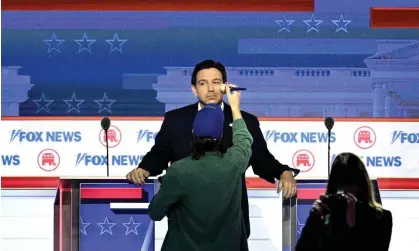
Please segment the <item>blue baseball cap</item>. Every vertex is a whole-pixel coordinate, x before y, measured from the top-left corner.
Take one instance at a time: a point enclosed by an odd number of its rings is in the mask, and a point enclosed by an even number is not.
[[[193,124],[194,135],[197,137],[209,137],[213,139],[219,139],[223,136],[224,120],[224,114],[220,106],[216,104],[208,104],[201,109],[196,115],[194,119]]]

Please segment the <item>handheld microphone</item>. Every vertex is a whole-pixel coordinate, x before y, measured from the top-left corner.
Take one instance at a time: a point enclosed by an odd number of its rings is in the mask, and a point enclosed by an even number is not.
[[[106,160],[107,173],[107,177],[109,177],[109,153],[108,136],[108,129],[110,128],[111,122],[109,118],[108,117],[104,117],[101,121],[101,126],[104,131],[105,135],[106,147],[106,156],[107,162]]]
[[[331,167],[330,150],[330,145],[331,131],[334,125],[334,119],[330,117],[327,117],[324,122],[326,129],[327,127],[328,133],[328,175],[330,176],[331,171]]]

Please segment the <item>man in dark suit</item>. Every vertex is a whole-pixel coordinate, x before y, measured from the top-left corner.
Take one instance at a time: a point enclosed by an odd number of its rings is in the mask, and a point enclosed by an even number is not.
[[[151,175],[153,176],[160,175],[167,168],[169,162],[174,162],[186,157],[190,154],[190,150],[192,138],[192,125],[196,114],[201,108],[207,104],[219,104],[223,110],[225,119],[224,122],[224,130],[222,142],[222,147],[227,148],[232,145],[232,115],[230,107],[223,100],[223,95],[222,86],[227,83],[227,76],[225,68],[221,63],[210,60],[205,60],[196,65],[192,74],[191,83],[192,92],[198,97],[199,102],[166,113],[160,130],[155,139],[155,144],[151,149],[144,157],[138,167],[127,174],[127,179],[136,184],[143,184],[146,178]],[[296,192],[296,183],[294,176],[298,174],[299,170],[293,169],[277,161],[269,151],[263,135],[260,128],[258,119],[253,115],[242,111],[243,118],[254,140],[252,147],[252,156],[249,163],[252,167],[255,174],[271,183],[275,183],[276,178],[279,182],[278,190],[284,188],[284,197],[287,198],[294,196]],[[246,232],[248,238],[250,234],[249,209],[245,177],[243,174],[242,210],[245,222]],[[283,210],[278,207],[278,211]]]

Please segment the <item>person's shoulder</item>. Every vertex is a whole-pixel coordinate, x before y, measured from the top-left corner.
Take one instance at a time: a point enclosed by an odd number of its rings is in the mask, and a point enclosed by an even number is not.
[[[167,170],[166,173],[169,177],[173,177],[180,182],[186,178],[189,179],[194,176],[194,174],[197,170],[192,165],[196,164],[194,160],[193,161],[191,157],[186,157],[175,162],[170,165]]]
[[[391,211],[385,209],[381,209],[382,213],[381,214],[383,215],[380,217],[384,220],[388,221],[392,221],[392,215]]]
[[[243,110],[240,110],[243,118],[246,122],[253,122],[258,121],[258,118],[254,115],[250,113]],[[224,104],[224,109],[228,109],[231,110],[231,109],[230,105],[229,105],[225,103]]]
[[[166,170],[172,170],[176,169],[176,172],[179,173],[186,172],[191,168],[188,166],[192,165],[194,160],[189,156],[184,158],[183,158],[172,163],[168,169]]]
[[[380,225],[384,224],[385,225],[391,225],[392,223],[392,214],[390,211],[383,208],[374,208],[370,207],[371,212],[375,212],[376,220],[379,222],[381,222]]]
[[[241,110],[241,112],[243,119],[246,123],[247,124],[253,124],[258,123],[258,118],[254,115],[248,112]]]
[[[165,113],[165,118],[171,118],[176,117],[183,116],[191,111],[199,109],[198,108],[196,103],[189,105],[179,108],[169,111]]]

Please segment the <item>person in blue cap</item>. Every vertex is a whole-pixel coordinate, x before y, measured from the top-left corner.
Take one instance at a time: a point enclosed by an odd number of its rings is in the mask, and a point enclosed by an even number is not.
[[[159,221],[168,216],[168,230],[162,246],[162,251],[236,251],[247,249],[247,242],[245,226],[241,205],[243,175],[247,168],[252,152],[251,148],[253,140],[242,117],[240,110],[240,92],[236,91],[232,93],[226,84],[226,91],[233,118],[232,128],[233,132],[233,145],[227,149],[222,149],[220,142],[223,136],[224,120],[224,114],[220,106],[208,104],[201,109],[196,115],[193,122],[193,139],[191,152],[189,157],[174,162],[161,180],[161,187],[149,205],[148,212],[152,220]]]

